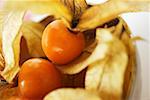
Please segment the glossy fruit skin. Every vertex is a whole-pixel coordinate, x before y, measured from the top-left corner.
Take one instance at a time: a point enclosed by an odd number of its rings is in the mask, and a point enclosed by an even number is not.
[[[56,21],[51,22],[45,29],[43,33],[42,40],[42,47],[44,52],[49,59],[50,60],[55,63],[58,64],[64,64],[68,63],[74,59],[78,56],[80,55],[83,50],[85,45],[85,41],[84,36],[83,34],[79,32],[80,33],[74,33],[68,30],[66,26],[64,25],[63,21],[59,20],[54,20]]]
[[[20,95],[23,97],[33,99],[37,99],[42,98],[48,93],[53,90],[58,88],[62,86],[61,81],[60,73],[57,70],[52,63],[51,63],[47,60],[46,60],[39,58],[32,58],[34,59],[30,59],[23,63],[23,64],[19,73],[18,81],[19,91]]]
[[[24,98],[19,96],[13,96],[8,99],[9,100],[34,100],[32,99]],[[35,99],[38,100],[43,100],[41,99]]]

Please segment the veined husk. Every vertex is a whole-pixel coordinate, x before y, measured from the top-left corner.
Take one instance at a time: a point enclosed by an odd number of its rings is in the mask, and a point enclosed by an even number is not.
[[[121,40],[123,41],[126,46],[127,50],[128,48],[128,53],[129,59],[128,66],[127,66],[125,75],[124,80],[124,88],[123,86],[124,90],[123,97],[127,99],[131,93],[131,90],[134,86],[136,74],[137,65],[136,62],[137,61],[136,58],[137,60],[136,56],[137,58],[136,54],[136,50],[135,45],[133,40],[132,42],[132,39],[130,35],[131,35],[131,32],[129,28],[123,19],[120,18],[120,20],[123,24],[124,30],[125,28],[124,32],[122,32]]]
[[[77,30],[84,31],[88,29],[93,29],[98,26],[102,25],[107,22],[117,17],[118,15],[129,12],[139,12],[144,11],[142,12],[149,11],[150,11],[150,1],[148,0],[106,0],[108,1],[101,4],[93,6],[85,11],[80,18],[79,23],[76,28]]]
[[[136,71],[136,64],[135,60],[136,62],[135,50],[135,46],[132,40],[131,36],[131,32],[125,21],[120,17],[116,18],[115,20],[119,20],[114,22],[114,20],[105,24],[103,26],[104,28],[102,29],[106,29],[112,32],[112,34],[120,40],[122,41],[122,42],[125,46],[128,56],[128,63],[125,70],[124,79],[122,79],[123,81],[123,86],[122,88],[123,90],[120,96],[123,99],[127,99],[129,96],[131,92],[131,90],[135,81]],[[78,87],[79,85],[74,81],[77,77],[78,79],[78,83],[82,84],[80,86],[83,87],[84,87],[83,81],[84,81],[83,77],[85,76],[86,77],[85,73],[83,72],[79,73],[81,74],[67,75],[65,75],[65,77],[63,81],[67,83],[67,86],[76,87]],[[92,47],[88,47],[91,49],[86,49],[90,51],[89,52],[93,51]],[[95,84],[95,79],[91,79],[93,80],[92,83]],[[92,46],[96,45],[94,42]],[[85,71],[88,69],[83,70]],[[119,100],[118,97],[117,99]],[[107,96],[106,94],[105,96]],[[113,100],[113,98],[111,99]]]
[[[120,21],[118,23],[115,27],[113,31],[112,29],[114,35],[118,37],[121,41],[122,40],[126,47],[126,49],[128,53],[128,57],[129,59],[127,67],[125,73],[124,80],[123,93],[122,97],[126,99],[128,98],[131,92],[131,89],[135,86],[133,86],[135,81],[137,65],[136,64],[136,50],[135,45],[133,40],[132,42],[132,39],[131,34],[132,34],[127,24],[123,19],[123,18],[120,17],[116,18]],[[140,37],[137,39],[141,39]],[[111,29],[113,28],[108,28]],[[114,27],[113,25],[112,27]],[[133,38],[134,40],[134,37]]]
[[[17,73],[18,73],[20,69],[19,67],[19,63],[20,55],[19,57],[20,51],[20,42],[22,34],[20,32],[20,28],[22,24],[23,16],[24,18],[25,11],[16,11],[12,10],[11,12],[8,12],[7,16],[5,16],[3,20],[5,22],[1,23],[0,24],[4,25],[3,26],[2,35],[2,50],[5,62],[5,66],[4,70],[0,73],[3,78],[9,83],[12,83],[12,81],[15,77]]]
[[[136,66],[137,68],[136,63],[136,51],[134,41],[132,41],[132,39],[131,34],[132,34],[126,22],[120,17],[116,18],[119,20],[118,24],[114,26],[108,27],[108,29],[110,29],[114,35],[120,39],[124,44],[126,48],[128,55],[128,65],[127,65],[124,77],[124,81],[123,90],[122,98],[124,99],[128,99],[131,93],[131,91],[134,86],[135,79],[136,75],[136,68],[137,70]],[[104,26],[107,27],[107,26],[108,25]]]
[[[46,96],[44,99],[45,100],[60,100],[61,97],[61,100],[101,100],[101,99],[98,94],[94,91],[88,91],[82,88],[75,88],[77,89],[69,88],[60,88],[62,89],[58,89],[56,90],[51,92],[47,95]]]

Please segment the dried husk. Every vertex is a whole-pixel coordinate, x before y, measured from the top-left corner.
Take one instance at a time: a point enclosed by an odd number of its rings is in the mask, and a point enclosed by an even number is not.
[[[99,93],[102,99],[107,100],[121,100],[123,91],[122,86],[123,88],[124,79],[124,75],[128,61],[128,58],[126,50],[124,45],[117,37],[112,35],[108,30],[104,29],[98,29],[97,34],[101,35],[100,36],[101,43],[106,42],[106,43],[108,46],[108,51],[104,59],[98,61],[89,65],[88,69],[87,70],[85,83],[86,89],[91,90],[97,90]],[[94,82],[92,82],[93,79],[97,80]]]
[[[90,99],[95,100],[101,100],[101,99],[98,94],[94,91],[88,91],[82,88],[75,88],[77,89],[69,88],[61,88],[63,89],[58,89],[54,91],[49,93],[44,99],[45,100],[60,100],[61,97],[61,100],[92,100]]]
[[[85,11],[80,18],[78,25],[77,24],[76,30],[83,31],[90,29],[93,29],[99,26],[104,24],[104,23],[108,22],[113,19],[117,17],[119,15],[123,13],[132,12],[133,12],[150,11],[150,1],[148,0],[108,0],[107,2],[97,5],[93,6]]]
[[[45,28],[42,24],[30,21],[26,22],[28,21],[24,22],[23,23],[21,30],[22,33],[25,40],[27,44],[28,52],[29,50],[30,57],[45,57],[45,55],[42,49],[41,40],[43,32]]]
[[[5,61],[5,66],[4,70],[0,73],[5,80],[9,83],[12,83],[12,81],[16,75],[19,71],[20,67],[19,66],[20,45],[21,35],[23,34],[20,34],[20,28],[22,24],[23,16],[24,18],[25,11],[12,11],[10,12],[9,12],[7,16],[6,16],[3,24],[1,25],[3,25],[2,38],[2,48],[3,54]]]

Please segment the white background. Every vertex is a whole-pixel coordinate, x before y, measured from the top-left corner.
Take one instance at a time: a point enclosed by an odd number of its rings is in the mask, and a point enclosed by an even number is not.
[[[143,37],[145,40],[146,41],[137,42],[137,51],[139,56],[138,61],[138,77],[136,83],[136,87],[132,96],[131,100],[150,100],[150,62],[149,64],[150,51],[149,47],[150,45],[149,40],[150,42],[150,13],[132,13],[128,14],[125,14],[121,15],[125,20],[128,24],[133,34],[136,35]],[[88,2],[86,3],[95,4],[100,3],[105,1],[107,0],[85,0]]]

